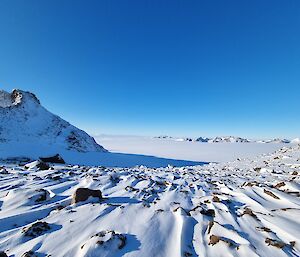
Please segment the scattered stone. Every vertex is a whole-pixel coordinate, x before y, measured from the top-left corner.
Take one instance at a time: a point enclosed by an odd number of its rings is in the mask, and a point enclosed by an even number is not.
[[[217,244],[220,240],[220,237],[215,235],[211,235],[210,238],[209,245],[213,245]]]
[[[126,185],[125,190],[129,192],[139,191],[139,189],[136,189],[131,186],[127,186]]]
[[[55,181],[60,180],[62,178],[58,175],[54,176],[52,176],[51,179]]]
[[[50,157],[40,157],[39,159],[44,162],[54,163],[61,164],[65,164],[65,162],[62,157],[58,154],[55,155]]]
[[[280,198],[270,191],[269,191],[265,189],[264,188],[264,193],[265,193],[270,196],[274,198],[275,199],[280,199]]]
[[[9,173],[5,168],[1,168],[0,170],[0,174],[7,175],[5,174],[9,174]],[[0,255],[0,257],[1,257],[1,256]]]
[[[209,235],[214,224],[214,221],[210,221],[208,225],[208,233]]]
[[[41,202],[45,201],[49,198],[49,194],[50,195],[48,191],[44,189],[35,190],[38,192],[37,199],[34,201],[38,203]]]
[[[58,205],[55,207],[56,208],[54,209],[59,211],[65,208],[66,207],[62,205]]]
[[[50,230],[50,227],[48,223],[47,222],[43,222],[39,221],[35,223],[28,227],[23,228],[22,232],[24,235],[25,236],[34,238],[39,236]]]
[[[245,182],[243,186],[249,186],[250,187],[257,186],[260,184],[258,182],[254,181],[252,182]]]
[[[213,196],[212,201],[215,202],[221,202],[220,198],[217,196]]]
[[[228,247],[235,247],[238,251],[239,247],[239,244],[238,244],[232,240],[224,237],[220,237],[215,235],[211,235],[210,238],[209,245],[214,245],[220,242],[221,241],[225,242],[226,243],[230,246]]]
[[[33,162],[32,162],[25,165],[24,168],[27,169],[32,168],[36,168],[38,170],[47,170],[51,167],[46,163],[42,161],[38,160]]]
[[[265,242],[269,247],[270,245],[275,247],[281,249],[286,246],[289,245],[281,241],[275,239],[267,238],[266,237]]]
[[[82,256],[107,256],[108,252],[112,257],[114,251],[121,250],[119,249],[125,248],[124,247],[126,243],[126,237],[125,235],[119,234],[114,231],[108,231],[110,230],[106,231],[102,231],[98,233],[93,236],[84,244],[80,247],[80,248],[84,255]]]
[[[29,252],[25,252],[21,257],[39,257],[32,251],[27,251]]]
[[[48,170],[50,167],[47,163],[40,161],[39,162],[36,166],[38,169],[39,170]]]
[[[87,188],[78,188],[73,195],[72,200],[72,204],[80,202],[85,201],[90,197],[100,198],[98,199],[101,200],[102,198],[102,194],[100,190],[94,190]]]
[[[246,214],[251,216],[255,218],[257,218],[256,214],[254,214],[252,210],[250,208],[246,207],[244,210],[243,214],[242,215],[242,216]]]
[[[272,232],[271,229],[270,229],[266,227],[256,227],[257,230],[265,232]]]
[[[209,210],[202,209],[200,212],[201,214],[212,217],[215,217],[215,211],[212,209],[207,209]]]
[[[273,187],[278,188],[285,186],[286,185],[285,182],[280,182],[278,183]]]

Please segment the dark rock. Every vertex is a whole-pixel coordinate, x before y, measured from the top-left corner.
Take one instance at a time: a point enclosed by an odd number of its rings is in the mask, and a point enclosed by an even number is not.
[[[65,162],[62,157],[58,154],[55,155],[50,157],[40,157],[39,159],[44,162],[55,163],[61,164],[65,164]]]
[[[43,234],[49,230],[50,230],[50,227],[48,223],[47,222],[43,222],[39,221],[35,223],[28,227],[23,228],[22,232],[25,236],[34,238],[39,236]]]
[[[27,251],[29,252],[25,252],[21,257],[37,257],[37,255],[32,251]]]
[[[204,209],[200,211],[201,214],[212,217],[215,217],[215,211],[212,209],[210,209],[206,210]]]
[[[278,183],[273,187],[277,188],[277,189],[286,185],[285,182],[281,182],[279,183]]]
[[[0,257],[8,257],[8,255],[3,251],[0,252]]]
[[[280,198],[270,191],[269,191],[265,189],[264,188],[264,193],[274,198],[275,199],[280,199]]]
[[[95,197],[100,199],[98,200],[102,199],[102,194],[100,190],[94,190],[86,188],[78,188],[73,195],[72,199],[72,203],[76,203],[78,202],[85,201],[90,197]]]
[[[286,246],[289,245],[281,241],[275,239],[267,238],[266,237],[265,242],[268,246],[269,245],[273,246],[277,248],[281,249]]]
[[[37,202],[41,202],[46,201],[49,195],[49,192],[47,190],[43,189],[39,189],[35,191],[38,192],[38,196],[36,200],[34,201]]]
[[[50,167],[48,164],[42,161],[39,161],[36,166],[38,169],[39,170],[48,170]]]

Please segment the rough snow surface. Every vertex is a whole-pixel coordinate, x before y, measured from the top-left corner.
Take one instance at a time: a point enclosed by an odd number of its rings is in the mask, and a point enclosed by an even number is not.
[[[2,163],[0,170],[0,249],[5,251],[8,256],[19,256],[30,251],[36,256],[74,257],[121,256],[151,257],[156,256],[166,257],[197,256],[215,257],[222,256],[260,256],[264,257],[300,256],[300,177],[300,146],[296,145],[290,148],[284,148],[271,154],[264,154],[257,158],[241,159],[232,162],[200,166],[156,168],[149,168],[142,166],[131,168],[111,168],[91,166],[51,165],[50,170],[38,171],[33,162],[26,166],[24,162],[15,164]],[[71,196],[79,186],[101,191],[104,198],[100,201],[87,201],[71,205]]]

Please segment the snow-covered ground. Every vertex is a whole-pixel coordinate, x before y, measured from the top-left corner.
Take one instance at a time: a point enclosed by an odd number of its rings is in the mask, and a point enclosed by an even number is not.
[[[60,165],[53,165],[47,170],[37,170],[37,163],[1,164],[0,175],[0,249],[6,252],[7,256],[97,257],[134,256],[152,257],[157,256],[165,257],[198,256],[212,257],[249,256],[300,256],[300,177],[300,146],[295,145],[291,148],[286,148],[254,158],[234,160],[233,162],[176,168],[148,168],[144,167],[122,168],[114,168]],[[84,202],[72,203],[72,194],[80,187],[88,188],[102,191],[103,199],[91,198]]]
[[[150,137],[134,136],[99,135],[101,136],[95,136],[96,141],[106,149],[112,152],[134,154],[138,154],[154,156],[164,158],[202,162],[219,162],[232,161],[238,158],[254,157],[264,153],[269,153],[288,145],[283,143],[267,143],[269,144],[261,143],[206,143],[183,141],[178,141],[171,139],[162,139]]]
[[[234,256],[300,256],[300,185],[300,145],[295,144],[267,143],[235,143],[244,141],[235,137],[212,141],[229,143],[202,143],[193,141],[129,136],[100,136],[96,139],[45,109],[33,93],[15,90],[11,94],[0,90],[0,256],[19,257],[98,257],[141,256],[145,257]],[[59,154],[68,164],[47,164],[37,159]],[[61,162],[61,157],[55,157]]]

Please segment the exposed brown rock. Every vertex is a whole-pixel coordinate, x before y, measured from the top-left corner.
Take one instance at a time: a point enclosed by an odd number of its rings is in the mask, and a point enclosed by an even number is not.
[[[208,225],[208,233],[209,235],[214,224],[214,221],[210,221]]]
[[[215,202],[221,202],[220,198],[217,196],[213,196],[212,201]]]
[[[278,183],[273,187],[278,188],[285,186],[286,185],[285,182],[282,182]]]
[[[272,232],[271,229],[270,229],[266,227],[256,227],[257,230],[267,232]]]
[[[254,181],[252,182],[244,182],[246,183],[242,186],[247,186],[251,187],[259,185],[258,184],[258,182]]]
[[[26,236],[35,238],[33,237],[35,237],[39,236],[43,234],[47,231],[50,230],[50,227],[48,223],[47,222],[43,222],[39,221],[35,223],[28,227],[23,228],[22,233]]]
[[[289,245],[281,241],[269,238],[266,238],[265,241],[266,244],[270,246],[270,245],[278,248],[281,249],[286,246]]]
[[[255,218],[257,218],[256,213],[255,215],[251,209],[247,207],[248,208],[245,208],[243,213],[242,216],[246,214],[251,216]]]
[[[222,241],[228,244],[230,248],[231,247],[235,247],[238,251],[239,247],[239,244],[238,244],[232,240],[229,239],[224,237],[220,237],[215,235],[211,235],[210,238],[209,246],[210,245],[214,245],[220,242],[221,241]]]
[[[72,199],[72,203],[76,203],[80,202],[85,201],[90,197],[95,197],[100,199],[98,200],[102,199],[102,194],[100,190],[94,190],[86,188],[78,188],[74,193]]]
[[[217,244],[220,240],[220,237],[219,236],[211,235],[210,238],[209,245],[213,245]]]
[[[264,188],[264,193],[265,193],[270,196],[274,198],[275,199],[280,199],[280,198],[270,191],[269,191],[265,189]]]

